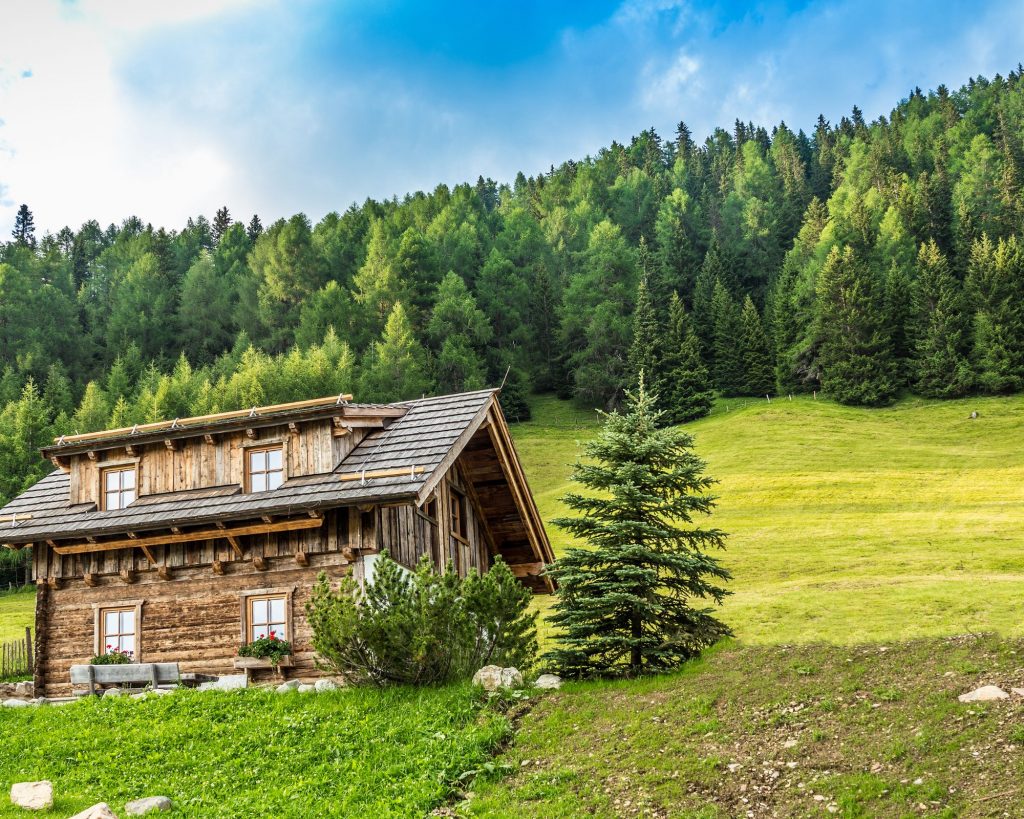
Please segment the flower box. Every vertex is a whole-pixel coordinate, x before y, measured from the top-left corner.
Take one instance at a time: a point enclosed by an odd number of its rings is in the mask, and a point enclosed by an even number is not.
[[[233,661],[236,669],[252,670],[259,669],[271,669],[275,668],[270,658],[239,657],[235,657]],[[279,668],[289,668],[293,666],[292,655],[283,655],[275,667]]]

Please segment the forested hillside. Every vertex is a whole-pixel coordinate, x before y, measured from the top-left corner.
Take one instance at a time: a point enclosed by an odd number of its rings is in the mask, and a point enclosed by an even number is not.
[[[713,392],[732,395],[821,390],[846,403],[880,404],[907,390],[934,397],[1016,391],[1024,385],[1024,200],[1024,90],[1019,69],[1002,78],[972,80],[958,91],[914,92],[887,116],[867,124],[857,108],[834,125],[821,118],[810,131],[738,123],[698,143],[683,122],[670,139],[647,130],[630,141],[503,186],[488,179],[383,202],[369,200],[313,224],[301,213],[264,228],[257,217],[238,223],[227,208],[175,228],[153,227],[134,215],[105,229],[95,221],[38,238],[30,208],[22,207],[12,240],[0,250],[0,494],[7,498],[46,471],[35,450],[54,435],[351,390],[363,401],[387,400],[508,382],[502,398],[511,417],[525,413],[524,391],[554,391],[589,406],[614,404],[642,367],[677,421],[703,415]]]

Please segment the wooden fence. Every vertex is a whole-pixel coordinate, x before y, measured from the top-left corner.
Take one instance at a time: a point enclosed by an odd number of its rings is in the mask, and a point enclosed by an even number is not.
[[[0,643],[0,681],[11,678],[28,676],[33,674],[34,658],[31,628],[26,628],[24,639],[8,642]]]

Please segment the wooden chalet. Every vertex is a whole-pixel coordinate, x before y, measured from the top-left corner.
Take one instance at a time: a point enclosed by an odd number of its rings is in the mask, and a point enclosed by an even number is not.
[[[383,550],[411,569],[424,554],[440,565],[452,560],[460,573],[486,568],[500,554],[521,581],[536,592],[550,591],[550,580],[540,572],[554,557],[493,389],[391,404],[360,404],[340,396],[60,438],[42,451],[58,468],[0,510],[0,542],[13,549],[32,546],[36,588],[36,684],[38,693],[58,697],[70,692],[69,669],[112,647],[132,652],[138,663],[178,662],[183,672],[232,674],[239,645],[273,630],[293,642],[293,674],[316,675],[305,605],[317,575],[370,577],[374,556]]]

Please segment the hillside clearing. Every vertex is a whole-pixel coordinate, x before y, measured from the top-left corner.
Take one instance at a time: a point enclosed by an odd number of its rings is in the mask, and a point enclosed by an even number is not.
[[[988,683],[1018,687],[1024,683],[1024,642],[987,637],[961,637],[869,646],[722,646],[675,674],[634,681],[572,684],[540,702],[523,723],[514,746],[503,760],[515,773],[504,781],[477,782],[473,797],[460,808],[464,815],[494,817],[689,817],[775,816],[780,817],[1019,816],[1024,797],[1024,726],[1024,697],[997,703],[960,704],[956,695]]]
[[[35,596],[33,587],[28,587],[23,590],[15,592],[0,592],[0,642],[24,639],[25,633],[25,628],[33,626],[35,607]]]
[[[159,793],[173,798],[176,816],[235,817],[420,817],[449,798],[462,774],[482,766],[509,731],[506,718],[482,707],[477,693],[468,685],[435,689],[344,690],[319,694],[278,694],[268,689],[226,693],[185,691],[143,701],[89,698],[69,705],[0,710],[0,793],[6,794],[12,782],[50,778],[54,783],[56,803],[52,810],[34,815],[64,817],[105,800],[120,814],[126,801]],[[0,817],[23,816],[5,797],[0,798]]]
[[[758,643],[823,641],[846,643],[987,631],[1024,636],[1019,604],[1024,572],[1024,452],[1019,442],[1024,423],[1024,397],[984,398],[945,402],[910,399],[884,409],[857,409],[803,397],[790,400],[718,402],[713,415],[687,426],[712,476],[718,479],[719,507],[712,521],[731,535],[721,559],[735,577],[721,615],[743,641]],[[534,408],[535,420],[512,428],[545,522],[564,512],[557,499],[570,488],[566,476],[579,451],[577,443],[593,434],[596,416],[552,398],[540,398]],[[566,547],[567,536],[549,526],[557,554]]]

